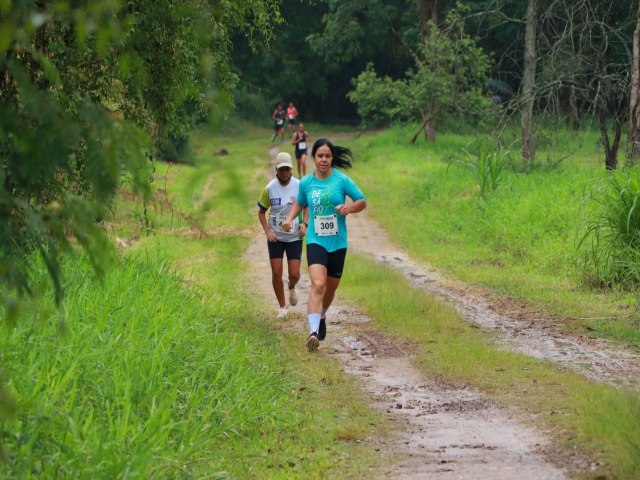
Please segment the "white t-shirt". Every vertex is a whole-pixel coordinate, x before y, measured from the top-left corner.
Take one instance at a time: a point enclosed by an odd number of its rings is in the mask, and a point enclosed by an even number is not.
[[[283,231],[280,224],[285,220],[291,209],[294,201],[298,194],[299,188],[299,180],[292,176],[289,182],[286,186],[282,186],[278,179],[274,178],[265,188],[258,202],[259,208],[264,211],[269,210],[267,218],[270,229],[276,233],[279,241],[288,242],[299,240],[299,223],[298,218],[294,218],[292,224],[292,228],[290,232]]]

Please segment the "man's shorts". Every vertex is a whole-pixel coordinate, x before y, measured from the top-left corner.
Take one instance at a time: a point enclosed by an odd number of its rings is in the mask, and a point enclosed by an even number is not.
[[[284,242],[280,241],[272,242],[268,242],[269,259],[279,258],[282,259],[286,251],[287,260],[301,260],[302,256],[302,239],[289,242]]]
[[[319,264],[324,265],[327,269],[327,275],[334,278],[341,278],[344,266],[347,250],[346,248],[340,249],[333,252],[329,252],[323,247],[317,244],[311,243],[313,244],[307,244],[307,257],[308,265]]]

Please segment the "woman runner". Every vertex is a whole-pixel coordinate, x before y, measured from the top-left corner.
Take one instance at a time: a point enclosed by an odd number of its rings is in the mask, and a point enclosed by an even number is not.
[[[296,119],[297,121],[298,112],[293,102],[290,102],[287,108],[286,113],[288,124],[289,132],[291,132],[295,127]]]
[[[309,134],[304,129],[304,124],[300,122],[297,129],[293,134],[292,143],[295,147],[295,155],[297,163],[297,168],[299,179],[306,175],[306,160],[308,148],[308,143],[310,139]]]
[[[311,151],[316,168],[314,173],[304,177],[300,183],[299,192],[291,210],[282,225],[284,231],[291,231],[295,217],[307,206],[309,210],[309,225],[307,235],[307,256],[311,287],[308,303],[308,318],[310,334],[305,345],[311,353],[319,348],[319,341],[326,337],[326,314],[333,300],[342,276],[348,241],[346,222],[347,215],[362,211],[367,205],[363,194],[353,180],[336,168],[346,169],[351,167],[352,152],[347,148],[334,145],[327,139],[321,138],[314,143]],[[345,202],[347,196],[353,201],[348,206]]]

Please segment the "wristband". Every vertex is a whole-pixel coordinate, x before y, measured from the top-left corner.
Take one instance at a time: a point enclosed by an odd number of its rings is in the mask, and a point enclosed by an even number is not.
[[[306,226],[304,227],[308,227],[308,223],[304,222],[300,222],[300,224]]]

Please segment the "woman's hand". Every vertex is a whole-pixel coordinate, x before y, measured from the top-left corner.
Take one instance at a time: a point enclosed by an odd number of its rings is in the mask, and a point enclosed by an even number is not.
[[[342,216],[346,217],[351,211],[349,207],[346,205],[342,204],[334,207],[336,211],[337,212]]]

